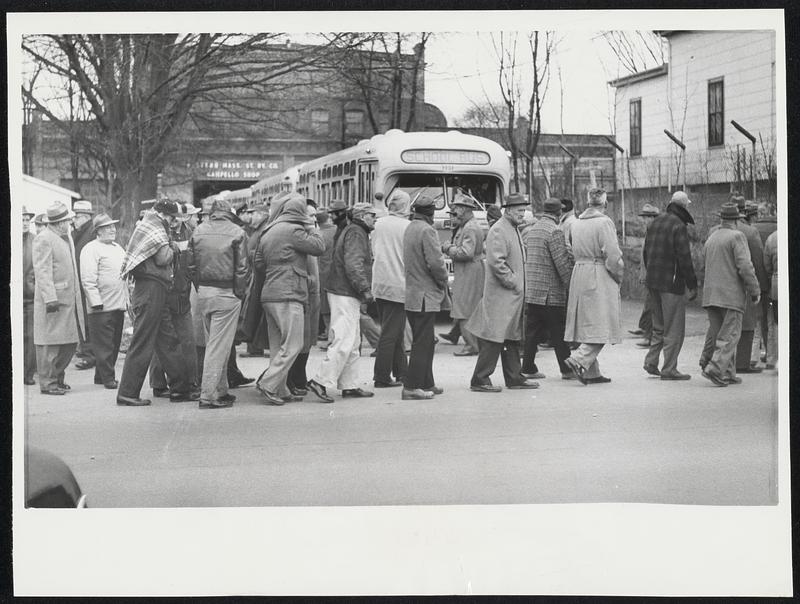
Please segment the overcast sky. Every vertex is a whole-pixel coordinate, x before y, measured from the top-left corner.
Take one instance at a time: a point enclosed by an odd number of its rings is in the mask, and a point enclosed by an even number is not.
[[[563,91],[563,129],[565,133],[610,134],[612,127],[609,120],[611,99],[607,81],[621,75],[615,57],[599,32],[569,31],[558,33],[558,43],[552,61],[551,79],[542,114],[543,132],[561,133],[561,100]],[[450,126],[474,103],[485,102],[487,98],[496,101],[501,99],[498,81],[499,63],[490,32],[437,33],[429,42],[426,49],[426,100],[443,110]],[[530,63],[527,47],[520,43],[520,61]],[[558,66],[561,70],[561,87],[558,75]],[[525,67],[517,66],[521,73]]]

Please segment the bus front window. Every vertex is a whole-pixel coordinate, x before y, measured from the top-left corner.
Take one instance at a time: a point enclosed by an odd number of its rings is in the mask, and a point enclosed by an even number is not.
[[[390,190],[400,189],[409,194],[412,202],[419,196],[424,194],[433,197],[437,210],[449,207],[456,195],[461,194],[466,195],[474,199],[484,206],[502,202],[501,196],[502,192],[499,180],[495,177],[490,175],[436,174],[414,173],[403,173],[395,176],[396,180]]]

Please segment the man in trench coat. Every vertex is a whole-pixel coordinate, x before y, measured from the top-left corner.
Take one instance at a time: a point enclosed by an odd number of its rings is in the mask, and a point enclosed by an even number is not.
[[[478,206],[472,198],[462,195],[453,200],[452,206],[453,222],[457,225],[451,241],[442,244],[442,251],[453,260],[454,279],[453,283],[451,316],[465,342],[464,349],[454,352],[454,356],[472,356],[478,354],[478,343],[476,337],[462,326],[472,314],[483,294],[484,270],[484,246],[485,234],[474,217],[473,212]]]
[[[71,222],[74,215],[62,202],[56,202],[48,208],[45,220],[47,227],[33,241],[33,258],[35,277],[34,308],[34,343],[36,347],[37,363],[41,393],[49,395],[63,395],[71,388],[64,382],[64,373],[74,353],[84,328],[82,312],[78,312],[81,302],[75,254],[69,232]]]
[[[612,381],[600,373],[597,357],[607,343],[619,343],[622,338],[620,324],[620,295],[619,284],[623,279],[624,265],[614,223],[605,213],[607,202],[606,192],[601,189],[590,189],[588,197],[589,206],[572,225],[570,236],[575,263],[570,283],[564,340],[581,344],[565,361],[582,384],[606,383]]]
[[[527,203],[521,194],[513,194],[505,198],[504,215],[490,228],[486,241],[486,264],[483,295],[464,328],[475,334],[479,341],[479,353],[471,381],[471,390],[478,392],[500,392],[502,388],[491,383],[490,377],[496,368],[498,356],[501,360],[505,384],[511,389],[533,389],[539,387],[536,382],[526,380],[521,374],[520,355],[519,349],[522,336],[522,319],[525,295],[525,254],[518,228],[524,221],[524,214]]]

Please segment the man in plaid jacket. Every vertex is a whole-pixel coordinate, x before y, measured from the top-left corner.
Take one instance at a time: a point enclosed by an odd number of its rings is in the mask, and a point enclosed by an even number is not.
[[[548,341],[552,343],[563,379],[573,379],[572,371],[564,362],[571,352],[564,340],[565,318],[568,288],[574,264],[573,256],[565,241],[565,234],[559,227],[559,219],[562,213],[562,202],[558,199],[547,199],[544,203],[544,215],[528,231],[524,238],[526,253],[525,269],[526,275],[526,326],[522,375],[530,379],[538,379],[546,377],[539,372],[535,362],[538,344]]]
[[[649,349],[644,362],[644,368],[650,375],[660,375],[662,380],[689,380],[691,375],[680,373],[677,369],[678,356],[683,344],[685,332],[685,291],[689,291],[688,300],[694,300],[697,295],[697,281],[693,267],[687,231],[687,224],[695,224],[687,209],[691,202],[685,192],[677,191],[673,195],[664,213],[655,218],[647,230],[644,243],[643,260],[646,270],[646,283],[652,303],[653,330]],[[662,350],[664,360],[661,370],[657,367]]]

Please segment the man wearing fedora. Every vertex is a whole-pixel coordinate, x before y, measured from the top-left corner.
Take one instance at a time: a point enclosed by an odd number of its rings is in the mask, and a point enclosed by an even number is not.
[[[116,224],[120,222],[101,212],[91,221],[96,237],[83,248],[80,259],[80,277],[88,307],[88,317],[89,329],[92,334],[92,343],[95,361],[94,384],[101,384],[108,389],[116,389],[118,385],[115,373],[115,368],[123,330],[124,316],[128,301],[128,292],[126,284],[120,276],[125,250],[116,241]]]
[[[564,341],[567,292],[574,264],[572,253],[566,245],[563,231],[558,226],[562,208],[562,200],[552,198],[544,200],[543,207],[544,212],[540,220],[529,229],[524,239],[526,251],[525,269],[526,277],[526,326],[522,374],[530,379],[539,379],[545,377],[539,371],[535,361],[539,343],[551,342],[563,379],[573,379],[570,369],[564,362],[570,353],[569,347]]]
[[[646,231],[643,252],[643,261],[646,271],[646,283],[652,311],[652,333],[649,350],[644,360],[644,370],[651,375],[659,375],[661,380],[688,380],[692,376],[678,371],[678,357],[684,341],[685,333],[686,291],[690,302],[697,297],[697,281],[692,261],[687,225],[695,223],[687,208],[691,202],[685,191],[675,191],[664,213],[654,219]],[[659,360],[663,353],[663,363],[659,371]]]
[[[451,205],[451,211],[454,228],[451,240],[442,244],[442,251],[452,259],[454,276],[452,288],[452,306],[450,314],[454,322],[458,326],[460,335],[464,338],[465,344],[461,350],[454,352],[454,356],[474,356],[478,354],[478,342],[476,337],[464,327],[465,322],[470,318],[483,294],[484,270],[484,246],[485,234],[472,213],[479,207],[474,199],[464,194],[456,195]]]
[[[518,228],[524,223],[527,203],[522,195],[515,193],[504,198],[504,216],[491,227],[486,239],[486,266],[482,297],[464,327],[479,338],[479,353],[471,380],[470,389],[475,392],[496,393],[503,389],[491,383],[490,376],[494,373],[499,356],[501,361],[505,385],[511,389],[536,389],[539,385],[535,382],[529,381],[521,375],[520,346],[525,298],[525,251]]]
[[[140,394],[153,354],[157,354],[170,380],[170,401],[177,402],[199,399],[199,392],[192,391],[180,357],[180,340],[174,330],[167,305],[167,295],[173,279],[173,262],[177,247],[170,239],[170,228],[179,213],[178,203],[168,199],[161,199],[138,221],[129,241],[121,273],[122,278],[131,275],[135,284],[131,299],[131,308],[133,316],[133,333],[123,367],[116,403],[122,406],[150,406],[151,400],[140,398]]]
[[[403,237],[403,262],[405,277],[405,311],[412,330],[412,341],[408,367],[401,396],[405,400],[426,400],[444,391],[434,383],[433,362],[435,342],[434,330],[436,313],[449,308],[449,300],[447,295],[448,277],[445,261],[433,222],[435,207],[434,200],[423,193],[413,201],[411,222],[405,230]]]
[[[624,275],[624,265],[614,222],[606,215],[607,195],[603,189],[595,188],[588,191],[588,206],[572,225],[570,234],[575,264],[570,281],[564,341],[581,343],[565,361],[577,379],[584,385],[608,383],[611,379],[601,374],[597,358],[605,345],[618,343],[622,340],[620,324],[620,296],[619,285]]]
[[[718,386],[741,383],[741,379],[736,376],[736,351],[741,333],[743,317],[748,301],[758,305],[761,288],[752,263],[745,234],[736,228],[740,210],[734,201],[722,204],[719,214],[722,224],[708,236],[704,248],[705,276],[702,305],[707,311],[709,323],[704,346],[700,359],[702,375]]]
[[[47,228],[33,240],[33,258],[35,277],[34,306],[34,342],[36,346],[38,371],[41,393],[51,395],[64,395],[70,388],[64,380],[64,373],[75,351],[80,335],[84,330],[83,314],[79,311],[80,299],[80,288],[73,245],[69,233],[74,213],[61,202],[56,202],[47,208],[46,219]]]
[[[85,199],[80,199],[73,202],[72,209],[74,213],[72,237],[74,244],[75,254],[79,279],[81,270],[80,259],[83,248],[94,239],[94,231],[92,225],[92,220],[94,213],[91,202]],[[86,333],[82,334],[75,356],[79,359],[74,366],[80,370],[90,369],[96,365],[91,340],[91,330],[88,320],[88,305],[82,288],[80,310],[83,314],[85,323],[87,327]]]
[[[22,243],[23,259],[23,311],[24,315],[23,330],[24,365],[24,385],[35,385],[34,374],[36,370],[36,351],[33,341],[34,326],[33,317],[33,312],[35,293],[35,274],[33,260],[33,241],[36,235],[30,231],[30,223],[35,214],[30,212],[23,206],[22,213],[22,221],[23,239]]]

